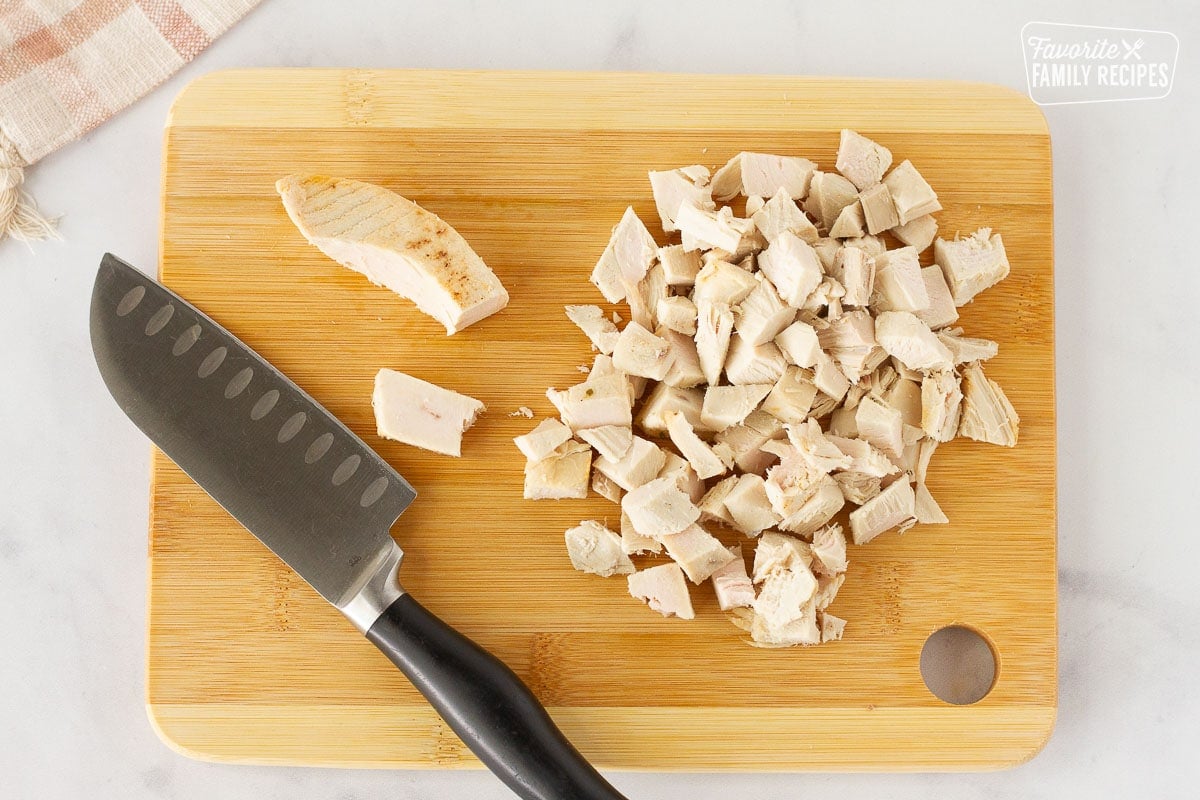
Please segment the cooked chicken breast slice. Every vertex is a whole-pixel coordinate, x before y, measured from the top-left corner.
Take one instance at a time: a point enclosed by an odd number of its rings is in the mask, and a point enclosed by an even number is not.
[[[392,191],[369,183],[325,176],[296,174],[282,178],[275,184],[287,213],[307,240],[335,261],[366,276],[369,280],[413,301],[419,310],[444,324],[448,335],[455,333],[506,307],[510,297],[493,271],[480,258],[461,235],[439,217]]]
[[[577,570],[606,577],[618,574],[631,574],[635,572],[635,568],[629,557],[622,549],[620,535],[593,520],[585,520],[580,525],[567,530],[565,534],[566,547],[573,567]]]
[[[473,425],[478,416],[485,408],[482,402],[392,369],[383,368],[376,374],[372,402],[378,435],[435,452],[457,457],[461,455],[462,434]]]
[[[667,617],[675,616],[689,621],[695,617],[683,572],[677,564],[671,563],[656,566],[631,574],[628,578],[629,591],[633,597],[647,602],[651,609]]]

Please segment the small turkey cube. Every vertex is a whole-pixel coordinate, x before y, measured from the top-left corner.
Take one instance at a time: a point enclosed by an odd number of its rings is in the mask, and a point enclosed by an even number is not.
[[[960,423],[961,403],[963,398],[958,377],[950,370],[929,372],[921,382],[921,426],[925,434],[934,441],[939,442],[949,441],[954,438],[958,431]]]
[[[890,233],[905,245],[911,246],[919,253],[924,252],[934,241],[938,228],[937,222],[932,215],[927,214],[916,218],[906,224],[893,227]]]
[[[608,243],[593,271],[590,280],[601,292],[608,302],[618,302],[626,298],[627,286],[633,286],[643,278],[653,262],[657,253],[657,244],[635,212],[632,207],[628,207],[620,221],[614,228]]]
[[[735,328],[740,337],[748,344],[755,346],[763,345],[770,342],[789,325],[793,322],[797,313],[796,309],[783,303],[770,281],[759,277],[756,281],[757,285],[741,302],[735,317]]]
[[[815,531],[810,549],[814,558],[813,567],[819,573],[825,575],[833,575],[844,572],[848,569],[847,550],[847,541],[841,525],[835,523]]]
[[[949,520],[929,491],[924,483],[918,483],[914,492],[914,514],[917,522],[921,524],[948,524]]]
[[[839,173],[846,178],[860,190],[864,190],[879,184],[887,170],[892,164],[892,154],[888,149],[850,129],[842,129],[835,165]]]
[[[721,611],[729,611],[735,608],[747,608],[752,606],[756,597],[755,589],[748,575],[740,546],[728,549],[734,559],[711,575],[712,584]]]
[[[525,467],[524,498],[531,500],[556,499],[582,499],[587,497],[591,460],[591,452],[589,446],[573,441],[569,441],[541,460],[528,462]]]
[[[816,220],[821,228],[827,231],[831,230],[843,209],[858,200],[858,189],[848,180],[837,173],[816,171],[811,179],[808,197],[802,206],[808,215]]]
[[[717,482],[706,492],[697,504],[701,512],[701,522],[718,522],[733,526],[733,520],[724,503],[725,498],[738,482],[738,476],[729,476]]]
[[[752,572],[754,584],[762,584],[770,575],[785,571],[809,571],[813,561],[813,555],[808,544],[795,537],[768,530],[758,538],[756,546]]]
[[[868,234],[868,229],[864,206],[862,200],[857,200],[844,207],[829,230],[829,237],[836,239],[858,238]]]
[[[952,325],[960,317],[941,269],[937,265],[921,268],[921,274],[929,300],[928,308],[913,312],[934,331]]]
[[[863,215],[868,233],[874,235],[891,229],[899,224],[899,220],[896,207],[886,184],[881,183],[860,192],[859,199],[863,209]]]
[[[963,306],[984,290],[994,285],[1008,276],[1010,268],[1000,234],[992,234],[991,229],[986,227],[965,238],[949,241],[939,238],[934,242],[934,261],[942,270],[956,306]]]
[[[783,301],[794,308],[801,308],[808,297],[820,284],[823,276],[822,266],[816,251],[809,244],[790,232],[784,231],[758,256],[758,265],[763,274],[769,279]]]
[[[807,159],[750,152],[743,152],[736,155],[713,175],[712,186],[713,196],[719,200],[729,200],[738,195],[752,195],[770,197],[782,190],[792,199],[800,199],[806,196],[816,165]]]
[[[691,336],[695,336],[697,320],[697,307],[690,298],[681,296],[672,296],[658,300],[656,312],[659,324],[673,331]]]
[[[867,306],[870,302],[874,287],[876,266],[873,258],[860,248],[843,246],[839,248],[835,257],[833,274],[841,283],[845,291],[842,301],[844,305],[860,307]]]
[[[990,359],[998,353],[998,346],[996,342],[986,339],[965,337],[961,336],[961,329],[956,331],[940,330],[936,333],[939,339],[951,353],[955,365]]]
[[[757,286],[758,282],[751,273],[734,264],[715,259],[704,266],[697,276],[692,298],[695,304],[722,303],[732,306],[742,302]]]
[[[598,495],[614,503],[619,504],[624,491],[610,478],[597,470],[593,470],[591,477],[591,488]]]
[[[744,241],[755,233],[753,223],[749,220],[733,217],[732,210],[726,206],[715,212],[699,208],[691,204],[683,204],[677,213],[675,223],[683,237],[683,248],[688,251],[719,248],[732,254],[740,251],[745,245]]]
[[[667,553],[682,569],[692,583],[699,584],[710,577],[715,572],[732,561],[734,557],[720,541],[698,525],[692,524],[679,533],[663,535],[661,539]]]
[[[557,419],[549,418],[539,423],[533,430],[526,434],[514,438],[514,442],[529,461],[538,461],[545,457],[571,438],[572,434],[571,430]]]
[[[573,567],[577,570],[606,577],[618,574],[631,574],[636,570],[629,557],[622,549],[620,536],[616,533],[593,520],[585,520],[580,525],[567,530],[565,534],[566,547]]]
[[[618,461],[627,454],[633,443],[633,435],[631,426],[610,426],[582,429],[577,433],[578,437],[588,444],[604,458],[613,461]]]
[[[628,426],[632,421],[630,389],[625,377],[619,373],[600,377],[590,375],[588,380],[563,391],[548,389],[547,396],[559,412],[563,422],[574,431],[607,425]]]
[[[764,384],[749,384],[733,386],[709,386],[704,393],[701,415],[701,422],[708,430],[719,431],[742,422],[758,406],[774,387],[772,383]]]
[[[783,330],[775,337],[774,341],[788,362],[799,367],[810,368],[815,367],[821,354],[818,336],[813,326],[803,321],[796,321]]]
[[[697,331],[695,339],[700,366],[707,383],[714,385],[719,383],[727,355],[731,336],[735,322],[735,316],[730,306],[725,303],[698,303]]]
[[[471,427],[485,407],[480,401],[395,370],[385,368],[379,370],[375,378],[372,401],[378,436],[450,456],[461,457],[462,434]]]
[[[700,511],[672,478],[656,478],[628,492],[622,499],[622,511],[627,514],[636,531],[643,535],[658,538],[682,531],[700,518]]]
[[[782,187],[776,194],[766,201],[755,211],[751,212],[749,200],[747,204],[747,211],[755,225],[768,242],[772,242],[782,233],[786,231],[810,243],[815,242],[819,236],[817,228]]]
[[[669,563],[649,568],[632,574],[628,576],[629,592],[633,597],[647,602],[651,609],[660,613],[665,617],[675,616],[689,621],[695,618],[683,572],[677,564]]]
[[[882,253],[874,258],[876,271],[873,304],[875,311],[902,311],[917,312],[929,307],[929,299],[916,251],[910,247],[904,247]]]
[[[819,616],[820,640],[822,644],[829,642],[842,640],[846,624],[846,620],[831,614],[822,612]]]
[[[726,376],[730,383],[736,385],[774,383],[782,376],[787,366],[787,362],[777,346],[770,341],[756,346],[749,344],[741,336],[734,334],[731,339],[724,369]]]
[[[606,317],[602,309],[595,305],[567,305],[565,308],[568,319],[583,331],[595,348],[603,354],[611,355],[619,337],[619,332],[615,324]]]
[[[658,446],[647,440],[634,436],[632,444],[624,457],[615,461],[598,456],[594,463],[596,469],[607,476],[621,488],[628,492],[633,490],[656,478],[665,460],[665,454]]]
[[[708,444],[699,438],[685,417],[676,411],[668,415],[668,433],[672,441],[702,480],[724,474],[727,470],[725,465]]]
[[[835,406],[845,397],[850,387],[850,382],[830,356],[823,351],[819,351],[815,367],[813,371],[813,383],[818,389],[832,400]],[[815,411],[816,407],[814,404],[813,416],[823,416]]]
[[[952,357],[949,351],[930,329],[928,325],[912,313],[899,311],[888,311],[879,314],[875,320],[875,335],[880,346],[890,355],[896,358],[910,369],[922,371],[933,370],[948,370],[953,366]]]
[[[621,516],[621,548],[628,555],[662,552],[662,546],[659,541],[651,537],[643,536],[635,530],[627,514],[622,511]]]
[[[860,438],[875,446],[894,459],[900,458],[904,448],[903,435],[903,419],[900,411],[884,404],[872,396],[863,397],[857,408],[856,425]]]
[[[669,412],[676,411],[682,413],[694,429],[705,429],[702,420],[702,410],[705,392],[699,388],[677,388],[664,383],[656,385],[642,405],[637,420],[638,425],[644,433],[654,436],[667,437],[667,424]]]
[[[663,380],[666,385],[678,388],[690,388],[704,382],[704,374],[701,367],[695,342],[692,336],[661,326],[654,333],[668,342],[670,349],[670,367]]]
[[[670,369],[670,346],[666,340],[655,335],[636,322],[630,322],[621,333],[613,352],[613,361],[616,368],[628,374],[645,377],[652,380],[661,381]]]
[[[666,456],[663,468],[659,471],[657,478],[669,478],[675,481],[677,486],[695,503],[699,503],[705,493],[705,483],[686,460],[673,452],[664,451]]]
[[[880,534],[915,519],[915,496],[909,480],[903,476],[886,488],[878,495],[850,513],[849,521],[853,543],[857,545],[866,544]]]
[[[780,517],[773,510],[765,489],[765,481],[761,476],[754,474],[742,474],[724,499],[725,506],[733,520],[733,524],[736,529],[747,536],[752,537],[759,535],[762,531],[775,525],[780,521]]]
[[[972,439],[1008,447],[1016,446],[1019,432],[1019,417],[1000,386],[985,375],[980,364],[974,363],[963,369],[962,378],[963,399],[959,435]]]
[[[676,244],[658,248],[658,259],[663,268],[665,279],[668,285],[678,287],[685,287],[694,285],[695,279],[701,268],[701,260],[699,251],[686,251],[682,245]]]
[[[656,207],[662,222],[663,231],[668,233],[676,231],[675,218],[681,205],[689,204],[702,209],[715,210],[709,183],[709,170],[701,165],[689,168],[664,171],[649,171],[649,178]]]
[[[817,389],[812,380],[813,376],[812,372],[800,367],[789,365],[763,402],[761,410],[784,423],[801,423],[807,418],[817,394]]]
[[[904,160],[883,178],[882,182],[890,192],[901,226],[919,217],[941,210],[937,195],[908,159]]]

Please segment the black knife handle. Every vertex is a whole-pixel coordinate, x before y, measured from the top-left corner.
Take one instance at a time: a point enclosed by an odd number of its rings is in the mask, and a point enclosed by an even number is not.
[[[413,683],[451,728],[487,767],[523,800],[625,800],[566,739],[534,695],[504,663],[432,614],[407,593],[395,600],[365,634]]]

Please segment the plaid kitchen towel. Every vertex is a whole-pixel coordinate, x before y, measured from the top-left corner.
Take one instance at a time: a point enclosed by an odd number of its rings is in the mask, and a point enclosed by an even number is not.
[[[260,0],[0,0],[0,238],[37,239],[55,235],[54,223],[42,216],[21,188],[25,167],[90,131],[169,77],[257,4]]]

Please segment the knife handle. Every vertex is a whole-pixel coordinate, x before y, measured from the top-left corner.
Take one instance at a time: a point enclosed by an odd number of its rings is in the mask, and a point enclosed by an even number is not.
[[[626,800],[613,788],[566,739],[534,695],[504,663],[431,613],[406,593],[395,599],[365,634],[407,677],[474,754],[523,800]]]

